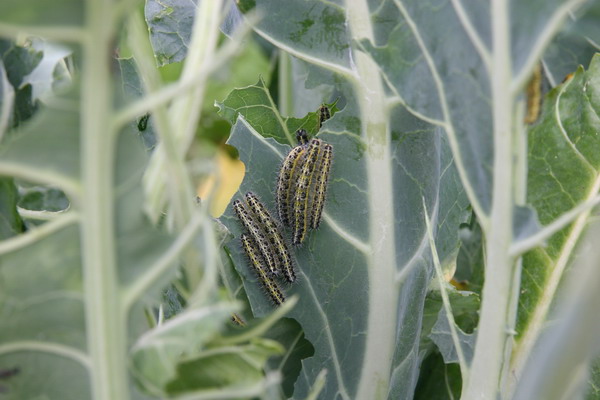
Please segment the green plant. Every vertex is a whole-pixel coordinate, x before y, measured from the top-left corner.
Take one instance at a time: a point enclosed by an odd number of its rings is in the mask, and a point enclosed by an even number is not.
[[[598,346],[593,306],[600,296],[589,255],[572,268],[586,227],[593,222],[599,187],[598,95],[600,58],[594,57],[598,4],[581,0],[546,2],[493,0],[468,4],[460,0],[429,2],[392,0],[339,2],[319,1],[240,0],[225,9],[221,1],[180,2],[147,0],[144,21],[134,0],[34,1],[34,9],[10,0],[0,16],[0,97],[0,175],[1,230],[0,255],[0,370],[18,371],[0,383],[7,388],[0,398],[249,398],[401,399],[410,398],[571,398],[577,395],[597,396],[597,368],[589,367]],[[228,141],[245,164],[246,175],[234,199],[251,190],[274,212],[274,185],[282,159],[295,143],[294,132],[301,127],[334,146],[334,158],[323,222],[294,253],[298,266],[298,282],[284,289],[289,300],[275,310],[261,291],[238,244],[242,228],[229,207],[218,223],[207,216],[210,196],[195,204],[195,184],[213,168],[208,153],[196,150],[221,129],[206,105],[216,100],[219,115],[232,125]],[[259,40],[278,68],[250,77],[255,84],[230,90],[224,100],[213,79],[229,67],[265,64],[258,52],[245,58],[235,55]],[[541,61],[547,93],[537,122],[526,126],[524,92],[533,71]],[[69,44],[72,52],[47,65],[44,97],[29,74],[53,53],[28,37]],[[319,131],[316,109],[335,100],[337,108]],[[239,329],[228,324],[232,313],[241,313],[249,325]],[[550,317],[561,321],[541,335]],[[229,36],[219,41],[219,28]],[[562,76],[575,73],[561,85]]]

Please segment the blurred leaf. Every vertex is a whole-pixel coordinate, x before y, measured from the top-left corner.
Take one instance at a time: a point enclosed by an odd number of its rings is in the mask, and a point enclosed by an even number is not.
[[[22,232],[24,228],[23,226],[23,222],[17,211],[16,206],[18,199],[18,193],[15,185],[13,179],[9,178],[0,178],[0,240],[9,238]]]
[[[72,223],[24,247],[0,256],[0,320],[11,321],[0,330],[0,342],[6,345],[27,340],[39,345],[52,347],[59,344],[80,357],[87,356],[86,329],[82,277],[80,228]],[[54,100],[23,127],[21,132],[6,142],[0,149],[0,171],[10,166],[10,171],[20,178],[35,182],[38,176],[46,183],[56,184],[60,189],[76,190],[80,185],[79,119],[78,98],[71,94]],[[157,232],[150,226],[139,205],[143,196],[141,179],[146,163],[146,155],[140,143],[128,132],[122,132],[115,146],[116,241],[120,283],[125,285],[139,279],[173,241],[169,236]],[[90,396],[87,372],[77,357],[38,351],[28,348],[21,351],[0,354],[0,369],[17,367],[21,372],[6,383],[8,393],[16,399],[35,398],[85,399]],[[59,190],[49,189],[41,196],[25,197],[23,205],[48,207],[65,201]],[[144,295],[141,303],[156,304],[159,299],[157,295],[174,271],[168,271]],[[130,332],[133,336],[148,329],[137,306],[128,320]],[[77,212],[80,204],[74,203]]]
[[[535,234],[541,229],[541,226],[535,209],[529,206],[516,206],[513,212],[513,239],[516,241],[526,238]]]
[[[12,122],[12,126],[16,126],[31,117],[37,109],[37,105],[33,96],[33,89],[28,80],[29,74],[33,72],[43,58],[43,53],[35,49],[31,46],[26,47],[18,46],[11,41],[0,39],[0,58],[2,59],[8,80],[12,86],[15,93]]]
[[[458,364],[445,364],[440,352],[435,352],[426,357],[421,366],[419,380],[415,391],[414,400],[450,400],[460,398],[462,383],[460,369]]]
[[[0,54],[4,62],[8,78],[11,84],[16,89],[20,88],[21,84],[25,81],[25,77],[31,73],[39,64],[43,57],[43,53],[30,46],[27,47],[19,46],[8,40],[0,40]]]
[[[144,89],[141,81],[133,58],[119,58],[118,61],[120,69],[121,89],[125,101],[134,101],[142,97],[144,93]],[[135,129],[141,137],[146,148],[149,150],[155,147],[157,139],[151,115],[148,113],[137,117],[136,121],[131,123],[133,129]]]
[[[286,398],[292,398],[294,390],[294,385],[301,371],[302,366],[301,361],[314,355],[314,349],[310,342],[305,339],[301,326],[295,320],[288,318],[284,318],[279,321],[269,330],[265,336],[281,344],[286,350],[284,354],[280,356],[270,358],[268,362],[269,370],[276,370],[280,371],[283,378],[282,387]]]
[[[57,101],[52,101],[30,121],[20,127],[20,133],[4,143],[0,150],[0,165],[5,162],[13,164],[27,170],[34,169],[44,171],[45,175],[50,175],[50,179],[57,184],[65,180],[76,183],[80,178],[79,141],[79,132],[80,124],[77,98],[72,92],[60,98],[66,103],[61,104]]]
[[[255,82],[257,76],[263,76],[267,81],[269,80],[270,64],[269,59],[251,36],[244,39],[244,43],[238,53],[234,55],[231,59],[215,72],[208,81],[205,91],[205,97],[206,101],[203,102],[203,112],[214,114],[216,110],[214,102],[220,99],[224,99],[233,89],[250,85]],[[221,45],[224,45],[230,39],[224,38]]]
[[[14,102],[15,100],[15,93],[14,89],[8,80],[2,59],[0,59],[0,138],[4,137],[5,133],[12,124]]]
[[[484,278],[484,245],[482,229],[473,213],[470,223],[464,224],[460,227],[459,235],[461,240],[461,246],[457,258],[457,268],[455,274],[454,279],[461,283],[464,282],[467,286],[469,290],[481,294]]]
[[[182,61],[186,56],[189,43],[198,1],[194,0],[183,2],[170,0],[164,1],[152,0],[148,0],[145,5],[145,18],[149,28],[150,34],[150,38],[158,65],[160,66],[171,63]]]
[[[596,358],[590,367],[590,377],[588,381],[588,390],[585,397],[586,400],[595,400],[600,399],[600,358]]]
[[[588,1],[582,8],[575,13],[571,13],[568,20],[565,29],[556,36],[545,51],[542,61],[544,63],[546,75],[552,86],[556,86],[570,74],[574,72],[580,65],[589,65],[594,54],[600,49],[598,43],[600,43],[600,31],[598,28],[598,18],[600,15],[600,3],[596,1]]]
[[[243,18],[241,13],[238,9],[236,3],[233,1],[228,1],[229,5],[228,10],[226,13],[226,16],[221,26],[221,31],[230,38],[236,30],[244,23]]]
[[[215,306],[182,312],[158,327],[148,332],[137,341],[132,350],[133,373],[141,387],[151,394],[162,397],[167,391],[167,384],[182,372],[176,371],[178,365],[185,360],[198,358],[207,343],[219,330],[225,321],[229,320],[233,307],[229,305],[224,307]]]
[[[65,61],[68,57],[72,55],[72,50],[65,46],[35,38],[32,41],[32,48],[44,55],[39,63],[23,80],[23,84],[30,84],[32,88],[32,98],[34,102],[40,99],[48,98],[55,90],[64,90],[66,86],[71,83],[71,73],[67,69]]]
[[[19,207],[28,210],[56,212],[64,210],[69,207],[69,201],[63,192],[54,188],[48,188],[36,186],[26,191],[21,197],[19,201]]]
[[[50,2],[43,0],[3,0],[2,9],[0,16],[0,21],[15,24],[28,24],[32,25],[36,24],[51,25],[82,25],[84,18],[84,2],[77,0],[58,0]]]
[[[168,393],[173,394],[183,393],[187,391],[222,391],[230,388],[238,390],[246,386],[250,387],[263,380],[264,376],[263,369],[268,358],[275,354],[282,352],[282,348],[275,342],[263,339],[257,339],[247,345],[239,345],[235,347],[225,347],[212,349],[192,360],[186,361],[178,365],[176,379],[170,382],[167,387]]]

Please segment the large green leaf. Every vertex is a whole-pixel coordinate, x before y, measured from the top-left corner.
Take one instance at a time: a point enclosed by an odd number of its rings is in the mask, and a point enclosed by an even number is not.
[[[69,212],[56,215],[56,221],[71,221],[47,234],[0,256],[0,280],[2,287],[0,298],[0,314],[3,321],[9,321],[0,331],[0,369],[18,368],[20,372],[5,383],[11,398],[40,398],[89,399],[88,358],[86,340],[86,320],[94,316],[85,315],[79,222],[77,218],[66,219],[71,211],[81,213],[80,194],[79,115],[76,96],[70,95],[55,100],[0,149],[3,155],[0,164],[0,173],[17,177],[41,184],[49,184],[64,190],[74,200]],[[129,285],[142,277],[147,270],[165,251],[172,241],[170,237],[155,231],[146,220],[139,206],[142,198],[141,178],[147,158],[140,144],[130,131],[120,134],[116,148],[115,200],[120,285]],[[131,331],[138,333],[150,328],[133,313],[128,325]],[[157,304],[156,291],[144,293],[146,302]],[[156,289],[163,286],[168,275],[163,275],[162,283],[156,283]],[[35,205],[33,200],[26,197],[22,200],[28,205]],[[56,104],[69,104],[71,108],[57,107]],[[72,378],[77,384],[68,384]],[[48,205],[42,200],[42,206]]]
[[[301,323],[307,338],[315,348],[315,356],[303,361],[303,372],[294,392],[294,398],[303,398],[323,367],[329,370],[324,396],[329,397],[339,391],[352,398],[356,395],[357,385],[367,356],[364,352],[366,336],[363,332],[368,328],[368,292],[379,288],[366,285],[377,271],[368,269],[364,253],[368,247],[369,216],[365,211],[369,194],[366,190],[365,163],[366,147],[356,135],[358,119],[349,107],[332,118],[318,136],[334,146],[334,160],[324,221],[321,228],[310,235],[306,243],[295,251],[298,264],[299,282],[286,290],[287,295],[298,294],[301,299],[291,315]],[[424,196],[430,209],[438,210],[433,217],[437,228],[437,242],[441,256],[445,258],[455,253],[457,246],[457,227],[465,211],[464,196],[455,174],[445,141],[434,128],[416,119],[402,108],[394,110],[393,130],[394,190],[395,199],[398,283],[401,287],[401,297],[388,299],[395,307],[398,301],[398,342],[389,351],[394,353],[392,397],[411,394],[417,378],[420,324],[414,324],[421,319],[423,303],[431,273],[422,212],[411,212],[420,207]],[[265,110],[259,118],[247,121],[240,116],[232,131],[229,143],[237,148],[248,170],[239,192],[253,191],[259,195],[270,210],[274,210],[273,187],[281,161],[290,148],[258,133],[273,110]],[[262,315],[272,308],[248,266],[238,244],[229,247],[239,273],[242,277],[255,315]],[[222,219],[238,239],[241,229],[230,208]],[[285,119],[281,117],[269,123],[275,124]]]
[[[238,2],[238,6],[242,12],[256,11],[261,18],[255,28],[257,32],[279,47],[287,50],[293,54],[297,52],[308,55],[312,62],[323,65],[329,65],[333,68],[349,72],[351,67],[350,45],[351,39],[345,19],[345,12],[342,6],[333,2],[303,2],[299,1],[283,2],[268,0],[259,1],[251,0],[243,0]]]
[[[600,104],[598,93],[600,88],[600,58],[596,55],[586,72],[580,67],[571,79],[551,91],[544,100],[544,109],[539,123],[529,130],[529,183],[528,200],[536,209],[542,224],[547,224],[580,203],[597,195],[600,185],[600,141],[596,134],[600,126],[598,115]],[[547,245],[528,252],[524,257],[517,330],[519,337],[517,352],[517,364],[531,350],[532,342],[540,334],[553,299],[558,290],[563,277],[576,253],[576,245],[591,217],[590,212],[585,212],[570,225],[548,239]]]

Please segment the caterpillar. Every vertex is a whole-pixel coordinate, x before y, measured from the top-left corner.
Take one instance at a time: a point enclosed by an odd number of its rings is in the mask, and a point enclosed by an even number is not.
[[[296,131],[296,138],[299,145],[306,145],[308,142],[308,135],[305,129],[300,129]]]
[[[309,224],[309,217],[308,212],[311,193],[310,192],[316,166],[320,156],[323,142],[319,139],[312,139],[309,144],[306,157],[296,184],[296,191],[294,199],[294,222],[293,245],[301,245],[305,238]]]
[[[291,226],[293,193],[298,175],[303,165],[306,153],[306,146],[296,146],[287,155],[281,167],[277,182],[276,191],[276,197],[278,209],[278,213],[283,224],[287,226]]]
[[[246,324],[244,320],[238,314],[234,313],[231,316],[231,322],[236,325],[239,326],[245,326]]]
[[[543,94],[542,93],[542,64],[538,63],[534,69],[532,76],[527,85],[526,92],[526,114],[523,121],[527,124],[532,124],[536,122],[540,114]]]
[[[282,268],[285,279],[292,284],[296,279],[293,261],[291,254],[281,232],[279,227],[266,208],[259,200],[255,194],[251,192],[246,192],[246,201],[255,216],[262,226],[272,247],[275,251],[275,255],[279,259],[279,263]]]
[[[283,293],[276,282],[269,276],[263,262],[262,258],[254,240],[249,236],[245,234],[242,234],[241,239],[242,245],[245,252],[250,261],[250,263],[265,290],[275,305],[281,305],[285,300]]]
[[[272,274],[277,274],[279,269],[279,259],[274,255],[269,242],[266,236],[258,224],[253,219],[246,208],[246,206],[239,200],[235,200],[233,203],[234,210],[238,218],[257,244],[261,254],[266,262],[268,268]]]
[[[319,128],[320,130],[322,126],[325,121],[331,118],[331,114],[329,109],[326,105],[321,105],[318,110],[318,120]]]
[[[331,145],[327,143],[324,143],[322,148],[323,152],[322,156],[316,167],[316,181],[313,204],[311,211],[311,228],[316,230],[319,226],[326,197],[327,186],[332,163],[333,153],[333,149]]]

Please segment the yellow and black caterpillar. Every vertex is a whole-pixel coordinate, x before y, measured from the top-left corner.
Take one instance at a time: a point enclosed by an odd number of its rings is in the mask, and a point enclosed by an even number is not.
[[[283,224],[292,228],[293,232],[293,244],[298,245],[304,242],[308,229],[317,229],[320,223],[326,197],[327,186],[333,160],[333,147],[329,144],[320,139],[307,140],[305,131],[301,130],[296,133],[299,144],[289,152],[281,166],[277,183],[276,196],[279,215]]]

